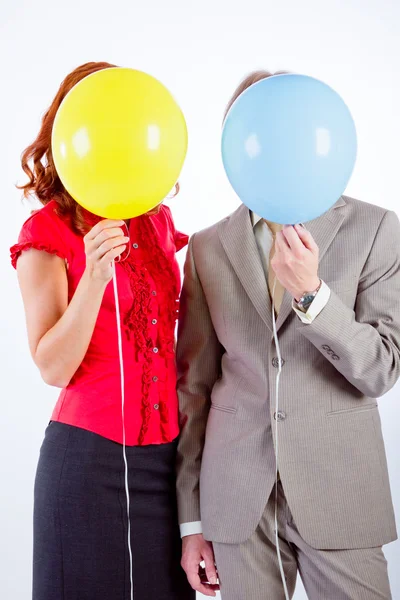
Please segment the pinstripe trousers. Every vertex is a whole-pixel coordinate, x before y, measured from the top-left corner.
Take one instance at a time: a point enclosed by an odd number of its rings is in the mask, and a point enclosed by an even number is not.
[[[387,563],[381,547],[345,550],[318,550],[308,545],[302,538],[297,528],[286,500],[281,482],[278,480],[278,520],[279,544],[289,595],[293,596],[297,576],[299,572],[309,600],[392,600],[387,570]],[[284,592],[276,552],[274,527],[275,487],[257,529],[250,539],[241,544],[228,544],[214,543],[214,549],[221,587],[221,600],[284,600]]]

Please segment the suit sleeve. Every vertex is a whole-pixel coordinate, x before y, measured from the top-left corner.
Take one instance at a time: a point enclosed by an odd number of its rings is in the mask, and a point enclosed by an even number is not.
[[[377,398],[388,392],[396,383],[400,375],[400,223],[395,211],[387,211],[382,219],[369,254],[360,277],[355,310],[348,308],[332,290],[327,304],[311,324],[297,322],[298,330],[317,347],[344,377],[366,396]]]
[[[178,334],[177,355],[178,381],[177,386],[179,401],[181,428],[177,459],[177,489],[179,520],[180,524],[201,521],[199,491],[200,470],[205,437],[206,426],[211,403],[211,392],[216,381],[220,375],[222,348],[215,333],[204,292],[196,270],[194,257],[195,235],[190,240],[185,266],[184,279],[181,302]]]

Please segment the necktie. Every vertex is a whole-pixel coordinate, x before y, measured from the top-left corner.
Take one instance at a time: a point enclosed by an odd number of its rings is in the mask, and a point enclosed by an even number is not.
[[[282,229],[283,225],[276,223],[268,221],[264,219],[264,221],[269,228],[273,236],[273,242],[271,248],[269,257],[268,280],[268,286],[270,294],[272,300],[274,282],[274,278],[276,280],[274,296],[275,310],[276,315],[278,315],[282,302],[285,290],[285,289],[276,277],[274,272],[271,266],[271,261],[274,255],[275,251],[275,241],[276,233]]]
[[[283,225],[271,222],[264,219],[264,221],[269,228],[273,236],[273,242],[271,248],[269,257],[268,280],[268,287],[270,292],[271,300],[272,301],[274,281],[275,278],[275,290],[274,294],[275,304],[275,313],[277,317],[282,302],[285,289],[276,277],[274,272],[271,266],[271,261],[275,252],[275,241],[276,233],[282,229]],[[277,471],[277,481],[281,480],[280,479],[280,475]]]

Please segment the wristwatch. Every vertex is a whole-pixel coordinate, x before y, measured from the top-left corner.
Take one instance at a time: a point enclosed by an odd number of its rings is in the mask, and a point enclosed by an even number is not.
[[[316,290],[315,290],[311,292],[304,292],[304,293],[301,297],[298,302],[295,302],[297,308],[303,312],[306,313],[321,287],[322,283],[322,282],[321,278],[320,281],[319,285]]]

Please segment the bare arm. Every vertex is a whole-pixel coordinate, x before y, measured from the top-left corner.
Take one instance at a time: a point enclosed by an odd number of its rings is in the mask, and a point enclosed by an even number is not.
[[[30,350],[35,363],[38,367],[45,382],[56,387],[65,387],[69,382],[80,365],[87,351],[93,332],[106,286],[112,277],[113,260],[124,252],[128,238],[124,237],[120,227],[123,222],[105,220],[95,226],[85,237],[85,248],[87,260],[86,269],[70,303],[68,305],[68,287],[65,261],[60,257],[33,249],[26,251],[20,256],[17,266],[18,277],[25,309]]]

